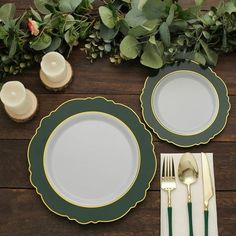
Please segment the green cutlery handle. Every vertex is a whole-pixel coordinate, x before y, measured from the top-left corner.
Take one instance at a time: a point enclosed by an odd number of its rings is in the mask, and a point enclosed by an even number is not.
[[[172,207],[168,207],[168,218],[169,232],[169,236],[172,236]]]
[[[208,219],[209,211],[208,210],[204,210],[204,215],[205,229],[205,236],[208,236]]]
[[[193,236],[193,229],[192,214],[192,202],[188,202],[188,210],[189,224],[189,236]]]

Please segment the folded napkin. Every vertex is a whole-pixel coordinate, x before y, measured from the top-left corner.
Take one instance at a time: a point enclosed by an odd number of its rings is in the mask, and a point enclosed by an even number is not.
[[[172,209],[173,231],[173,236],[189,236],[188,208],[187,210],[187,189],[185,185],[179,181],[178,176],[178,167],[180,159],[183,154],[162,153],[161,156],[161,167],[165,154],[173,157],[175,165],[175,170],[177,187],[176,190],[172,191],[172,203],[173,211]],[[194,236],[204,236],[204,216],[203,193],[202,170],[201,157],[201,153],[193,153],[194,156],[198,165],[199,172],[199,176],[197,182],[191,185],[192,195],[192,205],[193,227]],[[210,199],[209,204],[209,236],[218,236],[217,217],[216,201],[215,188],[214,176],[213,159],[213,153],[207,153],[208,160],[211,171],[212,182],[213,184],[214,196]],[[167,193],[161,189],[161,202],[160,200],[161,208],[161,236],[168,236],[168,226],[167,203]]]

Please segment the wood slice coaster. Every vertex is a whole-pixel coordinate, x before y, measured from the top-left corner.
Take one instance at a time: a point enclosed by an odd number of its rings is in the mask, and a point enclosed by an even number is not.
[[[36,113],[38,108],[38,102],[37,98],[34,93],[27,89],[26,90],[26,95],[31,103],[31,107],[29,111],[27,113],[23,114],[16,114],[9,110],[6,106],[4,107],[7,114],[13,121],[20,123],[26,122],[32,119]]]
[[[52,82],[48,80],[46,76],[42,70],[40,70],[40,77],[41,81],[47,89],[55,92],[60,91],[64,89],[68,86],[72,79],[73,73],[72,68],[69,62],[66,61],[67,70],[67,74],[64,80],[57,82]]]

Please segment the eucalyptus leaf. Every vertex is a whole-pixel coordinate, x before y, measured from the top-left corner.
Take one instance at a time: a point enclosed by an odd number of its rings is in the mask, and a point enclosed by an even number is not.
[[[127,22],[123,19],[119,21],[119,30],[123,35],[127,35],[129,30],[129,26]]]
[[[64,38],[66,42],[66,43],[70,45],[71,44],[70,31],[69,30],[67,31],[66,32],[64,35]]]
[[[111,29],[102,24],[101,23],[100,30],[100,36],[105,40],[110,40],[114,39],[117,34],[119,31],[119,27],[118,27]]]
[[[174,20],[170,26],[169,25],[169,30],[173,32],[174,32],[182,30],[183,31],[187,29],[188,25],[188,23],[186,21],[179,19],[178,20]]]
[[[131,0],[131,8],[134,9],[138,10],[139,2],[141,0]]]
[[[192,6],[187,9],[183,10],[179,13],[179,18],[183,20],[187,20],[185,21],[192,19],[196,19],[196,16],[199,11],[199,8],[195,6]]]
[[[151,44],[156,45],[156,39],[154,35],[152,36],[150,36],[149,41]]]
[[[74,28],[73,27],[66,31],[65,35],[64,33],[64,38],[66,42],[69,46],[74,46],[78,44],[78,41],[77,40],[79,35],[78,32],[74,31]]]
[[[15,55],[17,48],[17,42],[15,37],[13,37],[13,40],[12,40],[9,52],[9,58],[11,58]]]
[[[160,35],[161,39],[167,48],[168,47],[169,47],[171,42],[170,35],[170,33],[168,25],[166,22],[163,22],[160,27],[159,30]]]
[[[44,23],[48,23],[51,19],[52,18],[52,14],[51,13],[46,15],[45,15],[43,19]]]
[[[138,10],[142,10],[143,7],[148,0],[139,0],[138,5]]]
[[[236,13],[236,7],[235,3],[228,1],[230,2],[226,2],[224,6],[224,11],[230,14],[234,13],[235,11]]]
[[[11,3],[7,3],[0,7],[0,21],[4,22],[5,23],[9,22],[14,17],[16,9],[15,4]]]
[[[227,34],[225,28],[223,32],[222,43],[222,47],[225,48],[227,47]]]
[[[142,10],[144,14],[147,19],[159,19],[165,16],[167,16],[166,7],[165,1],[159,0],[147,0],[145,4],[143,6]]]
[[[125,20],[130,27],[135,27],[143,24],[147,20],[142,11],[140,11],[136,9],[132,9],[126,14],[125,19]]]
[[[206,43],[202,40],[200,40],[200,42],[207,56],[208,62],[212,65],[216,65],[218,58],[218,56],[216,52],[210,49]]]
[[[31,12],[37,21],[42,21],[42,19],[40,15],[40,14],[31,7],[31,9],[30,7]]]
[[[205,15],[204,13],[204,15],[200,17],[200,19],[205,25],[210,26],[214,24],[215,23],[213,19],[212,20],[212,16],[211,18],[207,12]]]
[[[160,24],[160,20],[156,19],[152,19],[154,20],[148,20],[142,25],[144,29],[148,30],[150,32],[156,29]]]
[[[206,39],[210,39],[211,36],[210,35],[207,31],[204,31],[202,32],[204,36]]]
[[[139,43],[135,37],[128,35],[121,41],[120,46],[120,50],[122,54],[123,55],[127,58],[129,59],[133,59],[137,57],[140,51],[141,47]]]
[[[167,25],[170,26],[173,21],[175,13],[175,11],[177,8],[175,4],[172,4],[169,11],[169,14],[166,20]]]
[[[7,37],[8,33],[3,26],[0,25],[0,39],[3,39]]]
[[[51,36],[43,32],[43,33],[34,39],[30,42],[30,48],[35,49],[33,50],[39,51],[43,50],[47,48],[51,45],[52,40]]]
[[[160,51],[158,50],[158,46],[152,43],[149,42],[145,45],[143,53],[140,60],[141,64],[142,64],[148,67],[156,69],[161,68],[163,65],[163,60],[161,54],[160,56]]]
[[[115,27],[116,23],[115,17],[113,16],[113,12],[108,8],[104,6],[100,6],[99,9],[99,14],[104,25],[111,29]]]
[[[50,14],[50,12],[45,6],[48,2],[48,0],[34,0],[34,4],[38,11],[43,14]]]
[[[45,50],[46,54],[48,52],[55,51],[61,46],[62,40],[62,39],[58,37],[54,37],[56,38],[53,38],[50,46],[46,49]]]
[[[82,1],[83,0],[59,0],[59,8],[62,12],[67,13],[71,13],[75,11],[78,6],[79,6]]]
[[[196,52],[194,55],[194,60],[202,65],[205,65],[206,64],[206,60],[204,56],[201,52]]]
[[[133,35],[134,37],[138,37],[147,35],[151,33],[157,29],[158,25],[158,20],[149,20],[147,21],[142,25],[137,26],[130,29],[129,31],[129,35]]]
[[[65,31],[72,27],[75,23],[75,21],[74,17],[70,14],[69,13],[66,17],[65,22],[66,20],[65,25],[65,29],[64,27]]]
[[[133,36],[136,37],[144,36],[150,33],[148,30],[143,27],[144,26],[139,25],[139,26],[134,27],[129,30],[128,33],[128,34]]]
[[[105,52],[110,52],[111,50],[112,49],[110,44],[105,44],[104,48]]]

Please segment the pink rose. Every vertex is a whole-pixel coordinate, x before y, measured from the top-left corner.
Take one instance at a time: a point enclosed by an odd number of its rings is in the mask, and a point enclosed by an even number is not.
[[[39,33],[39,26],[38,22],[35,21],[30,18],[28,20],[28,27],[32,35],[37,36]]]

